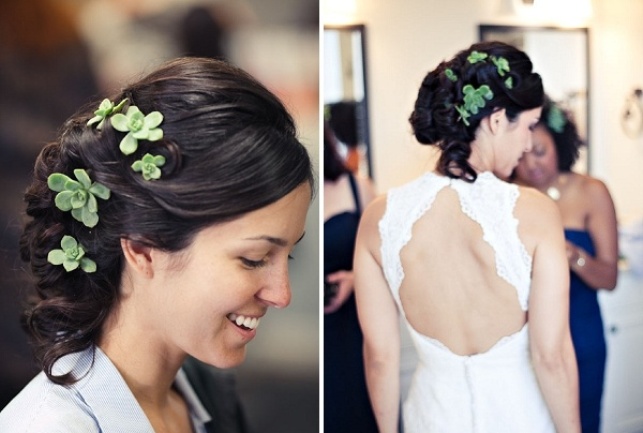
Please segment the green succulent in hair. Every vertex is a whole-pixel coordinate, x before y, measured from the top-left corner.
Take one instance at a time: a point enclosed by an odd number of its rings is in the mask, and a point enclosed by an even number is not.
[[[161,171],[159,167],[162,167],[166,161],[164,156],[160,155],[152,155],[147,153],[141,159],[134,162],[131,166],[133,170],[137,172],[141,172],[145,180],[158,180],[161,176]]]
[[[451,68],[447,68],[444,72],[446,77],[451,81],[455,83],[458,79],[457,75],[455,74]]]
[[[482,85],[476,89],[470,84],[468,84],[463,87],[464,99],[464,105],[456,105],[455,108],[459,114],[458,120],[462,120],[465,125],[469,126],[470,124],[468,118],[478,113],[480,108],[486,107],[486,100],[491,100],[493,97],[493,93],[488,85]]]
[[[498,74],[502,77],[506,74],[504,73],[510,72],[510,68],[509,63],[506,58],[502,57],[491,56],[490,58],[492,62],[493,62],[497,69]]]
[[[464,108],[469,112],[474,115],[478,113],[479,109],[485,107],[486,103],[485,100],[491,100],[493,97],[493,93],[488,85],[482,85],[476,89],[472,85],[468,84],[463,87],[464,99]]]
[[[467,126],[471,125],[470,124],[468,120],[468,119],[471,115],[466,109],[465,107],[456,104],[455,108],[457,112],[458,110],[459,116],[458,120],[462,120],[463,123]]]
[[[459,114],[458,120],[462,120],[465,125],[470,126],[468,118],[478,113],[480,108],[486,107],[486,101],[493,99],[494,94],[489,85],[484,84],[476,88],[471,84],[465,84],[462,89],[464,103],[461,105],[454,105]],[[504,77],[511,70],[508,60],[503,57],[490,56],[486,53],[477,51],[472,51],[467,58],[468,64],[474,64],[480,62],[487,62],[488,57],[496,68],[497,72],[500,77]],[[510,75],[504,80],[504,84],[507,89],[513,89],[513,80]],[[450,78],[447,68],[445,75]]]
[[[92,228],[98,223],[99,219],[98,214],[98,203],[96,197],[106,200],[110,198],[110,190],[105,186],[97,182],[92,182],[87,172],[83,169],[75,169],[74,174],[77,180],[74,180],[62,173],[54,173],[50,174],[47,180],[48,186],[51,190],[58,192],[55,198],[55,203],[56,207],[63,211],[71,211],[72,217],[86,226]]]
[[[473,51],[472,51],[467,58],[467,59],[470,64],[474,64],[478,62],[483,61],[488,57],[488,54],[483,52]]]
[[[549,111],[547,120],[547,124],[549,128],[558,133],[563,133],[567,121],[562,110],[556,105],[552,105]]]
[[[81,244],[79,244],[73,236],[64,235],[61,241],[61,249],[54,249],[49,252],[46,260],[53,265],[62,265],[67,272],[72,271],[80,267],[84,271],[88,273],[92,273],[96,271],[97,267],[95,262],[85,256],[85,250]]]
[[[97,129],[102,129],[105,119],[109,116],[115,113],[120,112],[122,108],[128,100],[127,98],[121,101],[118,105],[114,105],[114,103],[108,99],[104,99],[100,104],[98,109],[94,113],[95,116],[88,121],[86,125],[90,126],[93,124],[98,122]]]
[[[119,147],[122,153],[126,155],[134,153],[138,147],[138,140],[143,139],[150,141],[157,141],[163,138],[163,130],[158,127],[163,120],[163,115],[157,110],[145,115],[135,106],[130,106],[126,114],[118,113],[113,116],[111,120],[112,127],[121,132],[127,132],[127,134],[121,141]]]

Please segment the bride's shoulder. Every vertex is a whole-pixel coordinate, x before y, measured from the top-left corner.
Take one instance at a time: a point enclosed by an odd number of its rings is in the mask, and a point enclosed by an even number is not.
[[[368,205],[364,211],[361,220],[364,225],[370,221],[373,222],[377,222],[382,219],[386,211],[388,195],[386,194],[381,194],[374,198]]]
[[[534,188],[523,186],[518,186],[519,192],[519,197],[516,202],[514,214],[522,226],[532,227],[536,229],[544,228],[543,229],[561,226],[561,218],[559,209],[555,201],[543,193]]]

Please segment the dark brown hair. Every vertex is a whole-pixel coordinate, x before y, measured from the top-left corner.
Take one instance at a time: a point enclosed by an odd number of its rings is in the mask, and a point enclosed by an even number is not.
[[[52,375],[52,365],[62,356],[91,347],[99,338],[103,323],[118,299],[123,263],[120,239],[127,238],[148,246],[170,252],[184,250],[200,230],[213,224],[228,221],[275,202],[303,183],[314,184],[310,156],[297,138],[293,120],[281,102],[267,89],[245,72],[221,61],[193,58],[172,61],[110,98],[117,103],[125,98],[144,113],[158,111],[163,114],[163,139],[155,142],[140,140],[137,152],[127,157],[118,148],[124,134],[111,127],[108,119],[101,130],[85,125],[99,105],[97,101],[66,122],[57,141],[46,146],[36,161],[33,181],[25,195],[29,220],[21,238],[21,258],[30,263],[35,280],[36,294],[24,316],[24,321],[34,343],[36,355],[49,379],[59,383],[72,383],[76,378]],[[57,171],[73,178],[73,169],[84,168],[93,180],[111,189],[111,198],[99,203],[99,223],[91,230],[54,205],[55,193],[47,187],[47,177]],[[63,235],[72,235],[85,247],[87,256],[96,262],[97,270],[94,274],[76,270],[68,272],[47,262],[48,252],[59,247]],[[148,151],[164,155],[167,160],[159,180],[147,181],[130,165]]]
[[[568,111],[556,106],[564,120],[564,124],[562,126],[562,130],[558,129],[553,129],[550,123],[550,115],[555,104],[551,99],[546,98],[538,125],[544,128],[551,136],[554,142],[558,159],[558,169],[562,172],[569,172],[579,156],[581,147],[586,144],[579,134],[577,127],[571,115]]]
[[[467,163],[471,152],[471,144],[481,120],[498,109],[505,109],[508,119],[513,122],[522,111],[542,106],[544,93],[541,78],[538,74],[532,71],[532,62],[524,52],[510,45],[499,42],[481,42],[461,51],[451,60],[442,62],[432,71],[426,75],[419,90],[414,110],[409,119],[416,137],[419,143],[438,146],[442,152],[438,162],[438,171],[446,176],[472,181],[476,180],[476,171]],[[463,102],[463,88],[467,83],[476,88],[482,85],[487,85],[493,93],[493,98],[468,119],[469,125],[464,124],[455,106]],[[474,50],[498,58],[504,58],[509,62],[510,71],[501,76],[493,62],[483,61],[471,64],[467,59]],[[454,82],[444,72],[450,68],[457,78]],[[505,80],[511,76],[512,83],[510,88],[506,86]]]

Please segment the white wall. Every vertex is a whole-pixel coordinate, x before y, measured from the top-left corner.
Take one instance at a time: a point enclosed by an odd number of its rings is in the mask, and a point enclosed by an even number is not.
[[[375,179],[381,193],[406,181],[434,166],[434,150],[419,145],[412,136],[408,120],[421,80],[425,74],[442,60],[450,57],[458,50],[478,40],[478,25],[482,23],[539,25],[528,17],[510,16],[512,0],[431,0],[377,1],[355,0],[355,10],[347,21],[366,24],[371,133]],[[620,126],[620,118],[626,98],[635,87],[643,87],[643,58],[640,47],[643,37],[643,3],[639,0],[593,0],[593,17],[589,23],[591,47],[590,57],[591,103],[590,112],[591,160],[592,174],[606,182],[615,200],[619,221],[625,224],[643,216],[643,169],[643,137],[635,140],[626,137]]]
[[[621,128],[620,121],[626,99],[634,88],[643,88],[643,57],[641,53],[641,43],[643,39],[643,28],[640,23],[643,18],[643,2],[636,0],[594,0],[594,17],[591,30],[591,80],[592,102],[591,106],[592,160],[593,173],[606,181],[615,201],[619,220],[624,224],[643,217],[643,137],[632,139],[627,137]]]

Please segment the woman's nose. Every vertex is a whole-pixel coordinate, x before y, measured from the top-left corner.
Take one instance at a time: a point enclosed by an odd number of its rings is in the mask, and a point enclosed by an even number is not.
[[[257,297],[268,305],[277,308],[285,308],[290,304],[291,298],[291,290],[288,270],[286,269],[271,277],[273,278],[258,292]]]

